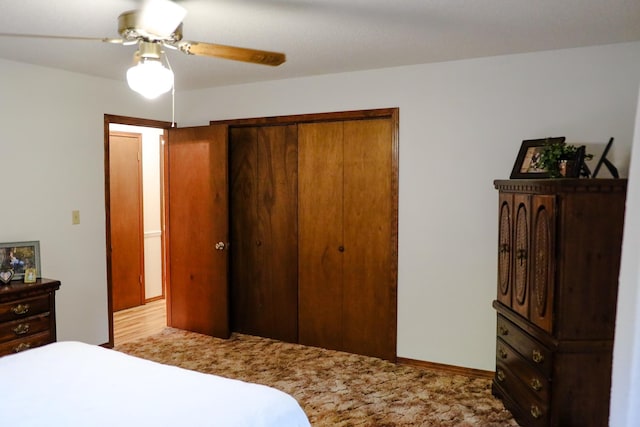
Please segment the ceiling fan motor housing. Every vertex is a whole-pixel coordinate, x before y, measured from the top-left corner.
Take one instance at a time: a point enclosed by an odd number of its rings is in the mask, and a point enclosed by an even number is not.
[[[162,42],[173,43],[181,40],[183,36],[182,29],[183,26],[181,22],[170,35],[161,35],[155,34],[139,26],[140,18],[140,10],[132,10],[120,14],[118,18],[118,32],[124,40],[131,41],[142,40],[152,42]]]

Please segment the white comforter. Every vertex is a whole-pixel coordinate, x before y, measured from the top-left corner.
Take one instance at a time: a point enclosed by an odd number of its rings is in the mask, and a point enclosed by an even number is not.
[[[310,425],[306,416],[294,398],[287,394],[270,387],[233,380],[148,361],[96,346],[75,342],[60,342],[37,348],[21,353],[0,358],[0,425],[13,427],[30,426],[119,426],[244,426],[305,427]]]

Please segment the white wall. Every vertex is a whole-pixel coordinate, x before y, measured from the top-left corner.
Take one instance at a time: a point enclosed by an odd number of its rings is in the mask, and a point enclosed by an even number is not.
[[[108,342],[105,229],[104,157],[104,113],[167,120],[171,115],[169,100],[151,103],[132,93],[124,82],[117,82],[7,61],[0,60],[0,177],[4,201],[0,210],[0,242],[40,240],[41,266],[44,277],[59,279],[63,283],[57,295],[57,322],[58,340],[72,339],[98,344]],[[81,221],[80,225],[71,225],[71,212],[74,208],[80,210]]]
[[[522,139],[563,135],[571,142],[604,143],[611,135],[616,138],[613,160],[626,175],[632,136],[640,75],[640,42],[609,46],[516,55],[279,81],[179,93],[176,102],[179,126],[205,124],[212,119],[250,117],[400,106],[400,173],[398,323],[398,356],[488,370],[493,370],[495,315],[490,305],[496,291],[497,195],[492,186],[493,179],[508,177]],[[107,342],[106,277],[104,215],[103,113],[170,120],[170,100],[146,102],[129,91],[124,84],[0,60],[0,157],[5,164],[0,169],[0,179],[11,198],[10,207],[0,210],[0,241],[40,240],[44,275],[63,280],[57,303],[59,338],[98,343]],[[71,210],[81,209],[82,224],[71,226]]]
[[[636,121],[631,167],[629,177],[627,204],[625,219],[625,230],[621,266],[616,325],[610,416],[610,427],[637,427],[640,423],[640,294],[638,290],[640,285],[640,273],[639,269],[640,261],[640,98],[639,98]]]
[[[491,307],[496,285],[497,195],[491,183],[495,178],[508,178],[522,139],[564,135],[569,142],[588,143],[596,157],[610,136],[616,137],[613,160],[626,176],[632,136],[638,84],[640,80],[640,42],[608,46],[515,55],[251,84],[182,93],[179,102],[179,125],[206,124],[209,120],[391,107],[400,107],[399,262],[398,305],[398,355],[403,357],[488,370],[494,370],[495,338],[495,313]]]

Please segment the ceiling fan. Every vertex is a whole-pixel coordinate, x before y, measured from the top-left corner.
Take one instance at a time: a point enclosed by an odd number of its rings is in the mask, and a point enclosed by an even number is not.
[[[27,34],[0,33],[0,36],[13,37],[101,41],[114,44],[131,45],[138,44],[138,49],[134,55],[134,65],[127,72],[127,81],[131,89],[150,99],[155,98],[173,88],[174,76],[165,53],[164,48],[180,51],[188,55],[208,56],[269,66],[277,66],[285,62],[286,56],[282,53],[231,46],[209,43],[183,40],[182,21],[186,15],[186,9],[171,0],[146,0],[141,9],[124,12],[118,18],[118,32],[121,38],[108,38],[45,35]]]

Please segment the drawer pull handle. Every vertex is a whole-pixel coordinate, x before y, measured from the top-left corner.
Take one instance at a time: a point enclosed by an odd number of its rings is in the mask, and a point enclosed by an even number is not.
[[[505,336],[507,336],[509,332],[508,328],[502,325],[500,325],[498,329],[500,335]]]
[[[532,353],[532,360],[536,363],[541,363],[544,361],[544,357],[540,351],[536,349],[534,349]]]
[[[508,353],[504,348],[500,347],[498,353],[499,351],[499,356],[503,359],[507,359],[508,355]]]
[[[22,323],[13,329],[13,332],[17,335],[23,335],[28,333],[30,329],[30,327],[29,323]]]
[[[29,304],[18,304],[18,305],[14,307],[11,309],[14,314],[18,315],[22,315],[28,313],[30,306]]]
[[[22,343],[13,349],[15,353],[18,353],[27,350],[31,348],[31,344],[29,343]]]
[[[536,378],[533,378],[530,383],[531,388],[536,391],[540,391],[542,388],[542,384],[540,380]]]
[[[497,379],[501,382],[503,382],[505,380],[506,376],[505,372],[501,369],[498,369],[497,374]]]
[[[534,419],[538,419],[542,416],[542,412],[538,406],[536,405],[532,405],[530,409],[530,412]]]

